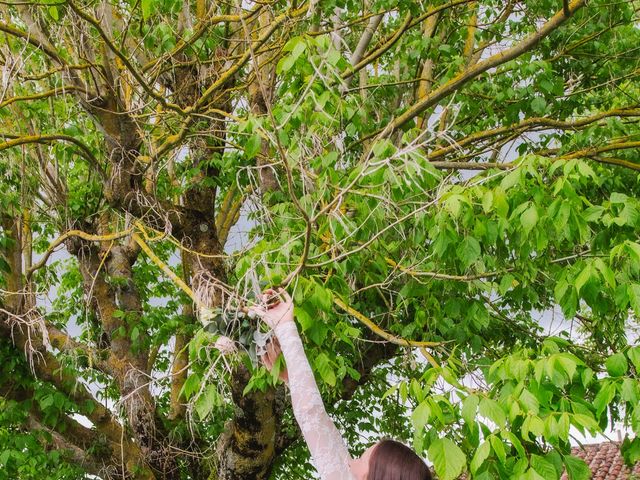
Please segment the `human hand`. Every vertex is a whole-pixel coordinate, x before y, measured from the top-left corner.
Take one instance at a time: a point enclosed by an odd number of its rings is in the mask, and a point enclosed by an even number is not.
[[[267,343],[266,349],[266,353],[261,356],[261,361],[269,371],[272,371],[277,360],[281,353],[282,353],[280,345],[276,337]],[[283,366],[278,373],[278,378],[287,384],[289,383],[288,372],[286,366]]]
[[[259,316],[270,328],[274,329],[279,325],[294,322],[293,309],[293,302],[290,296],[282,287],[276,291],[272,289],[267,289],[262,296],[263,305],[257,305],[249,307],[249,311]]]

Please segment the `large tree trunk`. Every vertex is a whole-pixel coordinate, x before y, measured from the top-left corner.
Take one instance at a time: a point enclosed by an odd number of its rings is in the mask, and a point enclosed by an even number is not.
[[[242,364],[234,372],[234,382],[232,394],[236,409],[235,418],[228,424],[225,432],[219,441],[218,449],[219,461],[216,471],[212,472],[208,480],[265,480],[269,478],[276,455],[276,441],[280,432],[282,415],[284,407],[284,389],[269,389],[265,392],[252,392],[244,396],[242,392],[250,377],[249,373]]]

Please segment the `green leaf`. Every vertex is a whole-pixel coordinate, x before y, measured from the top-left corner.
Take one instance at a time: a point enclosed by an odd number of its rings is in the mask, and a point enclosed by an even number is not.
[[[304,42],[304,38],[301,36],[295,36],[290,38],[284,46],[283,49],[284,52],[290,52],[294,50],[297,46],[299,43]]]
[[[640,463],[640,437],[636,437],[636,438],[632,440],[628,437],[626,437],[622,444],[620,449],[623,456],[627,465],[635,465]],[[630,478],[631,480],[634,476],[633,474]]]
[[[619,352],[609,357],[605,362],[605,364],[608,374],[613,377],[619,377],[623,375],[627,372],[628,368],[628,364],[626,358],[623,353]]]
[[[501,295],[503,295],[513,287],[518,285],[516,284],[518,284],[515,280],[514,276],[510,274],[505,274],[507,275],[503,276],[500,282],[499,287],[499,291]]]
[[[214,385],[208,385],[202,395],[201,394],[195,404],[195,408],[198,415],[201,420],[204,420],[218,403],[219,395],[217,389]]]
[[[411,416],[413,425],[415,430],[420,431],[424,428],[424,425],[428,422],[431,415],[431,409],[427,401],[423,401],[415,408]]]
[[[570,426],[570,421],[568,412],[563,412],[559,417],[557,422],[558,428],[558,437],[562,440],[566,442],[568,441],[569,432]]]
[[[556,471],[560,476],[564,470],[563,462],[562,457],[556,450],[551,450],[543,457],[553,465]]]
[[[479,413],[493,422],[499,427],[502,428],[505,426],[506,420],[506,415],[504,411],[496,401],[488,398],[483,398],[480,403],[479,408]]]
[[[197,373],[192,373],[187,379],[184,384],[182,388],[181,395],[184,395],[185,398],[188,399],[195,393],[199,390],[201,382],[201,376]]]
[[[300,324],[302,333],[307,331],[307,330],[315,325],[316,321],[312,315],[304,308],[294,304],[294,313],[296,318]]]
[[[328,357],[325,353],[320,353],[316,358],[314,363],[317,370],[324,382],[332,386],[336,386],[336,376],[334,370],[331,365]]]
[[[506,461],[506,453],[505,449],[504,444],[499,438],[494,435],[491,435],[488,437],[491,443],[492,448],[499,460],[503,465]]]
[[[585,388],[588,387],[592,380],[594,375],[593,370],[589,368],[585,368],[582,372],[581,374],[581,378],[582,384]]]
[[[592,266],[590,263],[585,266],[575,279],[574,285],[579,294],[583,287],[591,277],[592,273]]]
[[[564,463],[568,474],[569,480],[589,480],[592,474],[589,468],[585,462],[581,459],[572,455],[564,456]]]
[[[539,411],[539,402],[537,398],[527,389],[523,389],[520,395],[519,399],[526,408],[528,412],[530,412],[535,415],[537,415]]]
[[[141,0],[142,15],[144,20],[146,21],[151,15],[152,6],[153,0]]]
[[[479,242],[475,238],[471,237],[465,237],[465,238],[458,247],[457,252],[458,257],[463,263],[466,268],[476,261],[479,257],[481,253],[481,248]]]
[[[515,449],[518,455],[522,458],[526,457],[526,453],[522,444],[519,438],[512,432],[508,430],[503,430],[500,435],[507,441],[510,442]]]
[[[486,213],[489,213],[493,204],[493,194],[491,190],[487,190],[484,194],[482,200],[483,211]]]
[[[45,395],[45,396],[41,398],[39,402],[40,406],[41,409],[44,410],[54,405],[54,399],[53,395]]]
[[[462,473],[466,464],[466,457],[462,450],[452,441],[447,438],[438,438],[432,442],[428,449],[428,453],[429,459],[433,462],[437,476],[441,480],[454,480]]]
[[[627,285],[627,293],[629,300],[629,302],[635,313],[637,317],[640,317],[640,284],[634,284]]]
[[[598,424],[596,420],[591,416],[584,414],[574,414],[572,417],[574,421],[573,423],[586,428],[589,432],[594,433],[598,432],[600,429]]]
[[[615,397],[616,391],[615,385],[611,383],[604,383],[599,391],[596,395],[593,401],[593,404],[596,408],[596,413],[598,417],[602,414],[609,404],[613,399]]]
[[[541,476],[537,471],[532,468],[529,468],[525,473],[525,474],[519,477],[522,480],[550,480],[546,478]]]
[[[316,282],[314,282],[314,289],[312,294],[309,300],[315,307],[319,309],[327,312],[331,311],[333,303],[333,299],[332,292],[328,289]]]
[[[304,41],[300,41],[295,44],[295,46],[292,51],[291,55],[296,61],[300,56],[305,50],[306,48],[306,45]]]
[[[640,244],[635,242],[629,241],[625,241],[625,249],[629,254],[631,263],[637,268],[640,264]]]
[[[499,216],[506,219],[509,212],[509,206],[504,190],[501,188],[497,188],[493,191],[494,203],[494,207],[496,212]]]
[[[553,442],[557,440],[559,436],[559,430],[558,423],[556,419],[553,414],[549,414],[544,421],[544,435],[549,441]]]
[[[637,382],[633,379],[629,378],[625,378],[620,388],[620,393],[623,400],[633,405],[637,405],[639,401],[638,392],[638,387]]]
[[[533,228],[537,224],[538,220],[538,216],[537,207],[533,204],[531,204],[530,207],[525,210],[520,217],[520,220],[523,227],[524,234],[527,235]]]
[[[556,361],[562,368],[567,374],[570,381],[576,373],[577,365],[581,365],[584,363],[571,354],[567,353],[560,353],[555,355],[554,356]]]
[[[582,212],[582,216],[586,222],[593,222],[597,221],[601,217],[605,210],[602,206],[596,205],[586,209]]]
[[[58,8],[54,5],[50,5],[47,10],[49,14],[54,21],[58,21],[59,19],[59,15]]]
[[[532,433],[535,437],[539,437],[543,435],[544,431],[544,423],[542,419],[536,415],[528,415],[525,419],[522,425],[522,435],[525,440],[530,440],[529,434]]]
[[[531,102],[531,107],[534,113],[540,115],[544,114],[547,106],[547,103],[544,98],[540,97],[535,97]]]
[[[510,173],[502,180],[500,185],[501,189],[505,191],[517,184],[521,180],[522,173],[521,169],[517,168]]]
[[[640,372],[640,346],[630,348],[627,352],[627,355],[629,359],[633,364],[636,370],[636,371]]]
[[[607,283],[611,288],[615,288],[616,286],[615,274],[614,273],[609,266],[605,264],[601,258],[597,258],[594,262],[594,264],[603,277]]]
[[[464,420],[468,425],[472,425],[476,423],[476,413],[479,402],[479,397],[473,394],[468,396],[463,400],[462,405],[461,415]]]
[[[257,154],[260,150],[261,146],[261,137],[257,134],[255,134],[250,137],[245,144],[245,148],[244,148],[247,159],[253,159]]]
[[[629,197],[623,193],[613,192],[610,196],[610,202],[614,204],[623,204],[627,202]]]
[[[453,194],[444,199],[444,208],[451,214],[453,218],[457,218],[461,212],[462,204],[467,202],[466,198],[461,195],[457,194]]]
[[[475,453],[471,461],[470,465],[470,469],[473,474],[483,465],[485,461],[488,457],[491,451],[491,446],[489,441],[484,441],[478,448]]]

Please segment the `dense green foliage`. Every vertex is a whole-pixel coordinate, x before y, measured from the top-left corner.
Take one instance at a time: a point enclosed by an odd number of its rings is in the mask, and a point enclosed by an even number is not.
[[[355,456],[384,434],[409,442],[427,458],[441,480],[452,480],[464,472],[472,479],[558,479],[565,468],[571,480],[589,479],[587,465],[571,454],[572,434],[597,435],[622,425],[628,433],[621,448],[628,463],[640,461],[640,127],[640,33],[637,1],[457,0],[452,2],[395,0],[242,3],[166,0],[66,2],[9,2],[0,8],[0,192],[0,479],[82,478],[84,472],[107,478],[183,479],[308,478],[312,469],[276,371],[268,372],[255,361],[254,323],[237,312],[265,286],[285,284],[292,293],[305,346],[327,404]],[[235,340],[241,352],[223,356],[213,346],[221,332]],[[233,447],[245,434],[259,446],[253,452]],[[258,412],[276,419],[275,433]]]

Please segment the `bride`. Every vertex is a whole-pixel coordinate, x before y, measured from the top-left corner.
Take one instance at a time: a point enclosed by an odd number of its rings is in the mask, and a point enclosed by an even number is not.
[[[372,445],[358,458],[351,458],[344,441],[338,430],[326,411],[305,352],[294,320],[292,299],[284,289],[273,290],[269,289],[264,292],[262,305],[250,307],[250,311],[258,315],[275,333],[278,342],[271,342],[263,360],[268,369],[272,367],[281,351],[288,368],[280,377],[289,383],[294,415],[300,427],[311,454],[314,463],[322,480],[431,480],[430,470],[418,455],[405,445],[392,440],[383,440]]]

